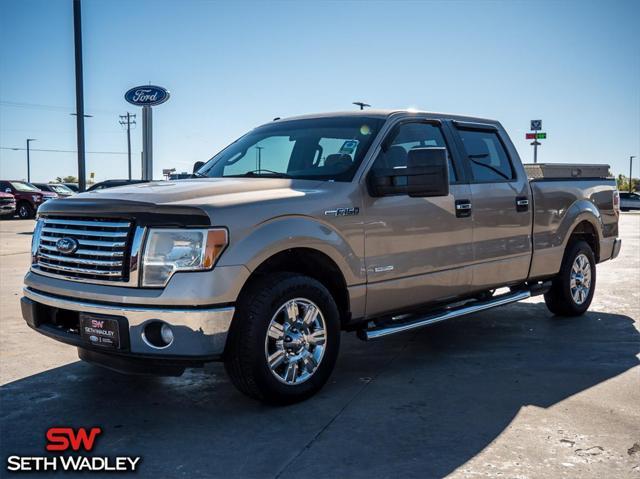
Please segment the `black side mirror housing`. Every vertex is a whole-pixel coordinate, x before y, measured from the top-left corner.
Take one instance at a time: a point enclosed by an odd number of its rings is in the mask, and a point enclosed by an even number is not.
[[[449,192],[449,174],[446,148],[426,147],[424,148],[414,148],[408,152],[407,167],[378,169],[372,170],[369,177],[369,189],[372,196],[376,197],[406,194],[411,197],[428,197],[447,196]]]
[[[205,162],[201,161],[198,161],[194,163],[193,169],[192,173],[196,173],[203,165],[204,167]]]

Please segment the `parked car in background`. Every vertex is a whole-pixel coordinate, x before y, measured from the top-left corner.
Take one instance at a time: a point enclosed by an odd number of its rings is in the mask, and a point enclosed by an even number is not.
[[[148,182],[148,180],[139,180],[115,179],[113,180],[107,180],[100,182],[96,183],[87,189],[86,191],[93,191],[110,188],[121,186],[129,185]]]
[[[68,197],[77,193],[63,184],[57,183],[31,183],[36,187],[41,190],[47,192],[55,193],[61,197]]]
[[[171,180],[177,180],[193,178],[194,176],[192,173],[184,172],[180,173],[174,173],[169,175],[168,179]]]
[[[79,188],[77,183],[59,183],[70,189],[76,193],[80,192],[79,191]]]
[[[4,180],[0,180],[0,191],[11,194],[15,197],[17,213],[20,218],[25,219],[33,218],[37,210],[41,204],[51,199],[57,198],[58,194],[42,191],[33,185],[24,181]]]
[[[16,209],[16,201],[14,196],[10,193],[0,192],[0,218],[12,217],[15,213]]]
[[[633,192],[620,192],[620,209],[623,211],[636,210],[640,210],[640,194]]]

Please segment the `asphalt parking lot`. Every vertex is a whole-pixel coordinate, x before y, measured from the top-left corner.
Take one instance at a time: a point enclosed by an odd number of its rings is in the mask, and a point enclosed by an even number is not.
[[[565,477],[640,477],[640,214],[630,213],[621,215],[622,252],[618,259],[598,266],[598,287],[590,312],[582,318],[563,319],[550,316],[541,297],[372,343],[362,343],[352,334],[345,334],[335,374],[319,395],[299,405],[281,408],[267,407],[241,396],[228,381],[221,365],[190,371],[180,378],[146,378],[122,376],[79,362],[75,350],[31,331],[21,319],[19,303],[22,276],[28,267],[31,221],[0,221],[0,445],[3,463],[10,454],[43,455],[46,429],[52,425],[101,426],[104,430],[94,453],[105,456],[126,455],[143,456],[139,477],[337,477],[505,477],[516,478]]]

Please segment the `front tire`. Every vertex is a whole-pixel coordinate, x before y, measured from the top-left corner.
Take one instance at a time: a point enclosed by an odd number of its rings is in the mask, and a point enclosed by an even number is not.
[[[553,280],[551,289],[544,296],[546,305],[551,312],[560,316],[578,316],[584,314],[591,304],[596,286],[596,262],[594,252],[586,241],[576,241],[569,245],[564,256],[560,272],[557,277]]]
[[[313,278],[292,273],[277,273],[263,277],[251,286],[239,299],[236,312],[229,335],[225,352],[225,368],[234,386],[246,395],[270,404],[289,404],[307,399],[321,389],[328,379],[334,367],[339,349],[340,333],[340,323],[338,309],[332,296],[325,286]]]
[[[18,205],[17,212],[19,218],[24,219],[30,219],[34,217],[35,215],[35,210],[29,203],[23,202]]]

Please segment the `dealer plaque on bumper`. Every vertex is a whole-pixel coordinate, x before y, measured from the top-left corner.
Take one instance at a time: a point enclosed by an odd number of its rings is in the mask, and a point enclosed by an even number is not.
[[[103,316],[93,315],[85,313],[80,313],[80,328],[81,336],[84,340],[93,345],[106,348],[116,349],[120,347],[119,324],[117,320],[112,318],[107,318]]]

